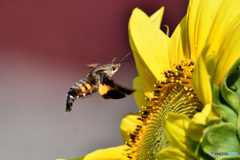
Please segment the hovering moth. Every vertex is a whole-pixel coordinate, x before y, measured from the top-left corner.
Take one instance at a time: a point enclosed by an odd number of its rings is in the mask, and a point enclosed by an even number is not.
[[[70,89],[67,94],[66,107],[66,112],[70,112],[72,109],[73,104],[75,100],[76,99],[80,99],[85,98],[89,96],[98,91],[101,96],[106,99],[117,99],[124,98],[125,96],[130,94],[134,92],[134,89],[130,89],[122,87],[119,85],[115,83],[110,79],[118,70],[122,62],[126,62],[127,61],[122,61],[131,53],[128,53],[124,58],[123,56],[122,60],[116,63],[113,63],[114,59],[111,63],[107,64],[100,65],[98,64],[94,64],[88,65],[91,69],[89,73],[85,77],[74,84]]]

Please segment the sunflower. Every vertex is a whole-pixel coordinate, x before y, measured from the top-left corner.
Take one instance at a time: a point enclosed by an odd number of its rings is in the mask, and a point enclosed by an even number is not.
[[[240,69],[240,0],[220,0],[216,1],[200,0],[190,0],[186,16],[181,21],[173,33],[170,37],[160,30],[160,26],[164,10],[163,6],[149,18],[144,12],[137,8],[133,10],[129,23],[129,40],[139,74],[133,81],[134,87],[139,89],[134,94],[137,103],[140,109],[139,113],[135,114],[128,114],[122,121],[120,127],[125,144],[121,146],[106,149],[98,150],[78,159],[89,160],[98,160],[102,159],[106,160],[125,159],[151,160],[160,159],[221,159],[220,153],[226,153],[235,157],[231,158],[239,159],[238,153],[240,149]]]

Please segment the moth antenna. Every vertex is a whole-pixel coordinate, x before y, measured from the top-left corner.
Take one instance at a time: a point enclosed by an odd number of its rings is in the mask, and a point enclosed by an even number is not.
[[[116,58],[116,56],[112,61],[111,63],[113,63]]]

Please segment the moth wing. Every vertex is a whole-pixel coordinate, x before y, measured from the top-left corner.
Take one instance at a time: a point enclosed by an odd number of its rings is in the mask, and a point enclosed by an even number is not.
[[[106,73],[101,73],[100,77],[99,88],[99,93],[103,98],[108,99],[120,99],[125,97],[127,93],[127,95],[128,95],[134,92],[134,89],[130,89],[122,87],[119,85],[115,83],[108,77]]]
[[[109,86],[100,84],[99,87],[99,93],[103,98],[108,99],[120,99],[125,97],[125,94],[117,90],[116,89]]]
[[[100,65],[99,63],[95,63],[93,64],[88,64],[87,67],[92,68],[94,68]]]
[[[119,85],[115,83],[115,86],[117,89],[118,90],[125,94],[129,95],[133,93],[135,90],[135,89],[126,88]]]

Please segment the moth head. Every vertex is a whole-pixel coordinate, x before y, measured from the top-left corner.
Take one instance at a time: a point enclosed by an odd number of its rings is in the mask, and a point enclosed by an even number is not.
[[[101,65],[95,68],[96,73],[97,72],[99,71],[103,72],[102,71],[106,73],[109,77],[112,77],[118,70],[121,65],[121,63],[126,62],[130,61],[129,60],[125,61],[123,60],[132,52],[130,52],[122,58],[119,62],[115,63],[114,64],[114,60],[117,58],[114,58],[110,64]]]
[[[109,77],[110,77],[114,75],[118,70],[121,65],[120,63],[115,63],[117,64],[112,63],[107,65],[109,66],[107,68],[106,66],[105,74],[106,72]]]

